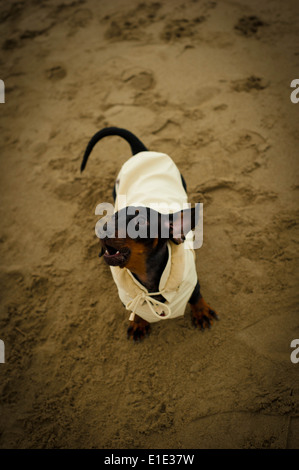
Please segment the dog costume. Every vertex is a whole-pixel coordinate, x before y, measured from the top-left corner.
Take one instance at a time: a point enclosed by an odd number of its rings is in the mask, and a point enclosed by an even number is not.
[[[130,320],[134,320],[135,313],[142,318],[150,323],[166,319],[178,317],[184,315],[185,308],[195,288],[197,281],[194,250],[184,248],[184,244],[177,245],[168,240],[168,260],[159,282],[159,292],[149,293],[145,287],[138,281],[128,269],[110,266],[113,278],[117,286],[120,299],[131,313]],[[152,208],[163,214],[174,213],[187,207],[187,194],[183,187],[180,172],[171,158],[167,154],[147,151],[138,153],[125,162],[119,173],[116,184],[115,212],[129,206],[142,206]],[[165,303],[158,301],[152,297],[160,294],[166,299]]]

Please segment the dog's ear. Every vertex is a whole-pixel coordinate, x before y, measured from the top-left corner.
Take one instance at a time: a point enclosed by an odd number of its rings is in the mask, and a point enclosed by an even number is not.
[[[169,235],[169,239],[178,245],[184,242],[187,234],[196,227],[199,219],[199,214],[200,204],[197,204],[194,208],[182,210],[173,214],[162,215],[162,224],[163,230],[168,230]]]

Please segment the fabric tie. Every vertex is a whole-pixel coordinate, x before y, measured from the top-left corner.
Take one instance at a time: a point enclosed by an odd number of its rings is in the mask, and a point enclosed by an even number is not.
[[[142,292],[135,297],[126,304],[126,309],[132,311],[130,318],[130,320],[134,318],[135,313],[138,306],[142,306],[145,301],[149,308],[154,315],[161,320],[167,319],[171,314],[171,310],[168,305],[156,299],[152,298],[152,296],[159,295],[163,295],[163,290],[159,292],[150,293]],[[156,311],[160,306],[163,309],[160,314]],[[166,314],[165,309],[167,312]]]

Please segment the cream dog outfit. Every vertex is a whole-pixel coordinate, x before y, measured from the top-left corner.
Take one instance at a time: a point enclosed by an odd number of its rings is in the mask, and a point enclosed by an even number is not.
[[[197,276],[195,264],[195,254],[193,249],[184,249],[184,244],[177,245],[168,240],[168,261],[160,279],[159,292],[149,293],[145,287],[139,282],[128,269],[110,266],[113,278],[117,286],[120,299],[131,312],[130,320],[134,319],[135,313],[145,320],[151,323],[184,315],[185,308],[193,292],[197,282]],[[186,208],[187,196],[182,184],[180,172],[171,158],[166,154],[148,151],[138,153],[125,162],[121,169],[117,179],[116,190],[115,212],[129,206],[143,206],[152,208],[161,213],[173,213]],[[162,295],[167,300],[163,303],[152,297]]]

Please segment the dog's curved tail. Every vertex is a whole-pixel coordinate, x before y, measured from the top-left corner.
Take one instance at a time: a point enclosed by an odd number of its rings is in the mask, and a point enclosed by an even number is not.
[[[125,139],[129,144],[131,148],[132,156],[140,152],[148,150],[144,145],[134,134],[127,130],[122,128],[112,127],[108,127],[99,131],[93,136],[89,142],[85,151],[81,165],[81,172],[84,170],[87,163],[88,158],[93,148],[99,140],[107,136],[119,136]]]

